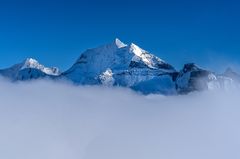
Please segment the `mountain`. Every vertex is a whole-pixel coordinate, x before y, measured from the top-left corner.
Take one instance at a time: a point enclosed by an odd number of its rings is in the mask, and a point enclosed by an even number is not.
[[[93,49],[89,49],[82,53],[81,55],[72,67],[61,75],[77,84],[88,84],[92,85],[97,84],[111,85],[115,85],[127,87],[133,87],[144,81],[152,79],[156,77],[160,78],[162,75],[171,77],[173,73],[177,71],[172,66],[161,59],[146,51],[142,49],[138,46],[133,43],[129,45],[125,44],[118,39],[115,39],[112,43],[101,46]]]
[[[235,81],[236,81],[240,82],[240,74],[237,73],[230,68],[227,68],[225,72],[224,71],[223,76],[228,77],[234,80]]]
[[[176,79],[176,88],[179,93],[186,93],[194,91],[199,91],[204,90],[215,89],[213,88],[219,87],[218,84],[217,76],[212,72],[201,68],[196,65],[193,63],[187,63],[189,64],[185,64],[182,70],[181,69]]]
[[[236,89],[240,88],[240,75],[233,71],[229,68],[222,74],[218,74],[213,72],[199,67],[193,63],[189,63],[184,65],[183,69],[179,71],[178,75],[176,78],[176,89],[178,93],[183,94],[195,91],[212,90],[220,89],[224,89],[225,90],[234,88]]]
[[[103,85],[108,87],[117,86],[126,87],[144,94],[162,94],[166,95],[183,94],[189,93],[195,91],[211,90],[216,89],[240,88],[240,75],[229,68],[222,74],[218,74],[206,69],[200,67],[193,63],[188,63],[184,65],[182,69],[178,71],[171,65],[160,58],[132,43],[128,45],[122,42],[118,39],[116,39],[112,42],[95,48],[85,50],[72,66],[67,71],[60,73],[59,69],[54,67],[52,68],[45,67],[36,60],[31,58],[26,59],[21,63],[15,65],[9,68],[0,70],[0,75],[8,78],[14,81],[23,81],[42,78],[46,78],[72,81],[75,85]]]
[[[36,79],[45,77],[50,76],[48,77],[54,76],[58,76],[60,73],[59,69],[55,67],[51,68],[46,67],[40,64],[37,60],[30,58],[29,58],[18,64],[13,65],[12,67],[0,70],[0,75],[1,75],[12,80],[12,81],[21,80],[25,80]]]

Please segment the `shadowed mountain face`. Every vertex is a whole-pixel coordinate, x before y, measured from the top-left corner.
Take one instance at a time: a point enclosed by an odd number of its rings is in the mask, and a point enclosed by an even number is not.
[[[209,89],[209,85],[217,80],[217,77],[211,72],[200,68],[194,64],[192,63],[188,63],[190,64],[185,64],[184,67],[179,73],[177,77],[176,84],[176,88],[179,92],[184,93],[200,90],[205,90]]]
[[[117,86],[127,87],[145,94],[157,93],[169,95],[187,93],[194,91],[199,91],[220,88],[225,88],[234,83],[234,87],[239,87],[240,79],[240,75],[228,68],[225,73],[221,75],[216,74],[208,70],[203,69],[192,63],[186,64],[184,66],[180,71],[176,71],[174,67],[160,58],[154,55],[134,44],[127,45],[116,38],[112,43],[100,46],[100,47],[89,49],[82,53],[75,63],[66,72],[60,73],[59,69],[46,67],[40,64],[35,60],[30,58],[21,63],[6,69],[0,70],[1,75],[10,79],[13,81],[22,80],[29,80],[41,78],[62,79],[68,80],[78,85],[94,85]]]

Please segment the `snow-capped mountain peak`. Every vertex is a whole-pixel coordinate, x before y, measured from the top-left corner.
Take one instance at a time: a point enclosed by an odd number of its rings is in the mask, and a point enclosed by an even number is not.
[[[130,51],[136,55],[140,57],[141,57],[141,56],[143,52],[147,52],[146,51],[140,48],[140,47],[133,43],[131,43],[129,47]]]
[[[21,69],[30,68],[39,68],[40,66],[39,62],[36,60],[32,58],[28,58],[22,62],[22,66]]]
[[[117,47],[118,48],[122,48],[128,46],[119,39],[117,37],[114,41],[114,43]]]
[[[98,52],[100,51],[107,52],[109,52],[114,51],[118,49],[120,49],[128,46],[126,45],[128,44],[123,43],[120,39],[116,38],[115,40],[114,38],[114,41],[108,44],[103,45],[93,49]],[[91,48],[90,50],[92,50]]]
[[[148,67],[154,69],[163,69],[168,70],[174,72],[176,71],[173,67],[168,64],[163,60],[156,56],[141,48],[135,44],[133,43],[132,42],[129,46],[129,48],[130,52],[134,54],[132,61],[138,62],[142,62]]]
[[[169,64],[165,62],[156,56],[146,51],[135,44],[131,43],[130,45],[127,45],[119,40],[120,39],[115,39],[112,43],[100,46],[100,47],[89,49],[82,53],[81,55],[74,65],[68,70],[62,74],[62,75],[76,83],[85,84],[93,84],[97,83],[96,79],[99,79],[99,75],[105,75],[104,72],[109,68],[112,72],[113,76],[117,78],[121,78],[125,80],[126,85],[131,85],[139,81],[141,81],[146,78],[142,75],[147,73],[146,77],[151,78],[152,78],[153,74],[159,74],[170,73],[175,72],[175,69]],[[123,74],[135,74],[134,80],[132,79],[124,79],[128,77]],[[122,73],[122,77],[118,76]]]
[[[28,58],[22,62],[20,70],[26,69],[28,68],[37,69],[47,74],[48,75],[53,75],[55,76],[60,74],[60,72],[58,68],[54,67],[50,68],[46,67],[38,62],[36,59],[30,58]]]
[[[13,65],[12,67],[0,70],[0,75],[1,75],[14,81],[19,80],[23,80],[36,79],[41,77],[52,76],[56,76],[60,75],[60,73],[59,69],[55,67],[51,68],[46,67],[38,62],[38,61],[32,58],[27,58],[22,62],[18,64]]]

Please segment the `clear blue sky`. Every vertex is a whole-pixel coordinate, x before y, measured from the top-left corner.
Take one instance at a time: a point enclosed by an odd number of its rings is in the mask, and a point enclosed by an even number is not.
[[[231,65],[237,65],[240,61],[240,2],[228,0],[223,1],[219,0],[203,0],[199,1],[191,0],[163,0],[129,1],[125,0],[111,1],[103,0],[99,1],[89,0],[55,0],[0,0],[0,68],[6,67],[21,61],[27,57],[31,57],[35,58],[47,66],[52,65],[57,66],[64,70],[71,66],[83,50],[110,42],[116,37],[127,43],[133,42],[145,49],[157,55],[175,66],[179,68],[186,62],[195,62],[202,66],[206,66],[216,69],[224,67],[231,63]]]

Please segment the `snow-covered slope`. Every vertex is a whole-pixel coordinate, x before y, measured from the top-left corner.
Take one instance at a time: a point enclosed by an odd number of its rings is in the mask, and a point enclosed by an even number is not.
[[[40,64],[37,60],[30,58],[29,58],[20,63],[15,65],[11,67],[6,69],[0,70],[0,75],[1,75],[14,81],[17,80],[25,80],[36,79],[41,77],[50,76],[58,76],[60,73],[59,69],[55,67],[51,68],[46,67]]]
[[[74,65],[68,70],[61,75],[71,80],[75,83],[82,84],[103,84],[110,85],[108,84],[126,86],[130,87],[140,82],[151,79],[162,74],[172,73],[177,71],[169,64],[165,62],[161,59],[146,51],[134,44],[127,45],[122,42],[118,39],[115,39],[112,43],[98,47],[93,49],[89,49],[81,54],[81,55]],[[105,80],[109,78],[112,80]],[[111,83],[105,83],[109,81]]]

